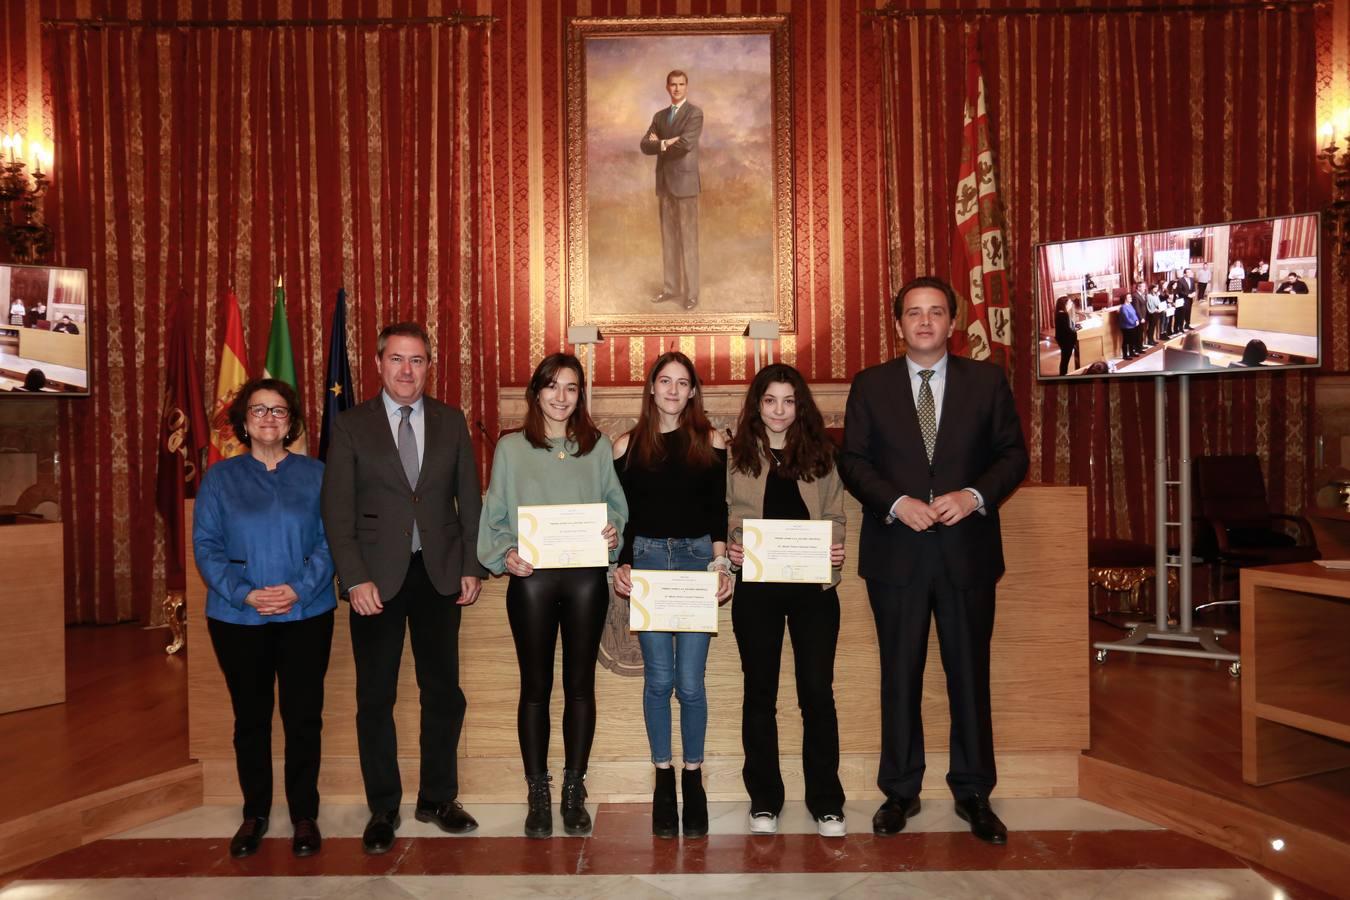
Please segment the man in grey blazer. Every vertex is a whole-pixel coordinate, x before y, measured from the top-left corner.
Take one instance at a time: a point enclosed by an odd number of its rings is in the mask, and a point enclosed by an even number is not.
[[[357,735],[362,774],[371,815],[363,835],[364,850],[373,854],[390,850],[400,821],[401,784],[393,713],[405,630],[410,634],[421,701],[421,765],[416,817],[452,833],[472,832],[478,825],[457,801],[457,749],[467,703],[459,685],[458,634],[462,607],[475,603],[486,574],[475,557],[482,496],[473,449],[463,412],[423,395],[431,360],[426,332],[414,322],[387,326],[378,337],[376,364],[384,387],[378,396],[343,412],[333,423],[322,494],[322,517],[341,586],[351,605],[350,626],[357,681]]]
[[[653,302],[682,301],[686,311],[697,307],[699,289],[698,204],[700,189],[698,147],[703,125],[703,114],[700,108],[687,101],[687,74],[675,69],[667,75],[666,87],[672,106],[662,108],[654,115],[648,131],[640,144],[641,153],[657,156],[655,175],[659,204],[663,252],[663,290],[653,298]]]

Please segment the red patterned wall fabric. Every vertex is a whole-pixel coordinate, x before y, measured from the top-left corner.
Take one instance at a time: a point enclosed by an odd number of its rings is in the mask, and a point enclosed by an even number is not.
[[[478,153],[487,37],[482,27],[417,25],[392,28],[53,28],[49,33],[59,152],[52,204],[62,259],[92,269],[93,397],[65,404],[62,455],[68,461],[61,502],[68,528],[67,591],[71,621],[151,620],[163,584],[163,533],[153,505],[156,415],[162,393],[166,298],[182,287],[190,301],[193,333],[205,394],[212,397],[226,292],[233,284],[243,310],[251,373],[260,372],[274,280],[284,278],[302,398],[309,421],[317,427],[324,385],[323,351],[337,290],[345,285],[350,302],[349,348],[362,398],[379,390],[371,359],[379,327],[405,318],[425,322],[434,342],[430,391],[464,408],[471,421],[495,417],[495,392],[483,390],[484,333],[478,324],[478,247],[482,245]]]
[[[1091,534],[1151,540],[1155,385],[1144,379],[1040,387],[1035,380],[1034,302],[1031,295],[1034,243],[1304,211],[1321,206],[1324,188],[1314,160],[1316,64],[1312,9],[1210,13],[996,16],[976,18],[941,16],[890,19],[885,27],[892,276],[897,282],[932,269],[944,274],[952,228],[943,216],[959,144],[962,47],[968,30],[977,30],[983,53],[1011,245],[1016,361],[1013,386],[1033,455],[1029,480],[1088,485]],[[1258,453],[1265,464],[1271,501],[1286,510],[1302,509],[1310,468],[1306,440],[1308,375],[1292,374],[1192,379],[1192,453]],[[1175,411],[1175,385],[1169,386],[1169,409]],[[1271,102],[1273,85],[1281,85],[1279,103]]]

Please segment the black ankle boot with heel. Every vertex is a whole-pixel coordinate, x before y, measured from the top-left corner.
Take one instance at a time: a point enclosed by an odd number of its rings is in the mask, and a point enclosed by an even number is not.
[[[683,799],[683,837],[688,838],[705,837],[709,831],[707,797],[701,780],[701,768],[694,769],[684,768],[681,772],[681,792]]]
[[[679,817],[676,796],[675,773],[672,767],[656,767],[655,772],[655,785],[652,804],[652,832],[654,836],[665,838],[675,838],[679,830]]]

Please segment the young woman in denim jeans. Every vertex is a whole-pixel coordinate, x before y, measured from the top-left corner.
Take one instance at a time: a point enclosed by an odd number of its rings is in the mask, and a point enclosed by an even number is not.
[[[615,578],[616,591],[623,597],[632,593],[631,569],[719,571],[718,601],[725,602],[731,595],[730,563],[725,554],[727,511],[725,499],[726,443],[711,425],[703,409],[698,376],[690,359],[681,352],[669,352],[658,358],[648,374],[642,408],[635,428],[615,441],[616,467],[628,500],[630,517]],[[674,838],[679,827],[672,756],[671,693],[679,698],[683,768],[680,782],[684,799],[683,836],[702,837],[708,832],[707,802],[701,778],[708,709],[704,685],[705,664],[712,634],[691,632],[643,632],[638,635],[644,659],[644,717],[655,770],[653,802],[653,835]]]

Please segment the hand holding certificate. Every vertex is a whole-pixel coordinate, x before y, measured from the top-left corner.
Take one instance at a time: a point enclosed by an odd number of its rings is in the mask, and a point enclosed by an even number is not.
[[[742,579],[747,582],[802,583],[828,584],[832,579],[831,562],[832,521],[827,520],[745,519],[743,525],[744,562]]]
[[[560,568],[605,567],[609,562],[609,548],[602,534],[607,525],[607,506],[603,503],[556,505],[522,505],[518,507],[518,553],[520,558],[537,569]]]
[[[633,569],[631,574],[632,588],[630,599],[630,630],[662,632],[718,632],[718,602],[716,596],[719,576],[716,572],[652,570]]]

